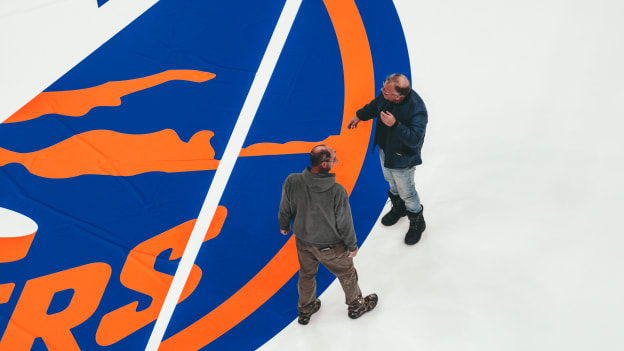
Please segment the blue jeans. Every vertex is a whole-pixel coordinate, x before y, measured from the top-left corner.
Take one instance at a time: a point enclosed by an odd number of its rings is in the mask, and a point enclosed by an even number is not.
[[[381,165],[384,177],[389,184],[390,188],[390,192],[394,195],[399,195],[404,202],[408,212],[417,213],[421,211],[422,207],[419,196],[416,190],[414,179],[416,166],[408,168],[396,169],[392,169],[384,167],[384,153],[380,147],[379,150]]]

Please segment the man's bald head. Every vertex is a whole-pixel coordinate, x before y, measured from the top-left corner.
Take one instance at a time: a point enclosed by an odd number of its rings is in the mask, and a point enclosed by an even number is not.
[[[407,96],[411,90],[411,86],[408,78],[404,75],[399,73],[395,73],[387,77],[386,81],[391,84],[395,87],[395,92],[403,96]]]
[[[314,167],[319,166],[323,162],[329,161],[332,157],[331,152],[328,146],[321,144],[316,146],[311,150],[310,155],[311,166]]]
[[[311,151],[310,155],[311,165],[310,169],[312,173],[326,173],[330,171],[334,165],[338,161],[336,157],[336,152],[330,147],[322,144],[314,147]]]

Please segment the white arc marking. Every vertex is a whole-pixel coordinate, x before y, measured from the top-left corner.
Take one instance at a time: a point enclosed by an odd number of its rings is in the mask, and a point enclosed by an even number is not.
[[[30,235],[36,232],[39,226],[30,218],[20,213],[10,210],[6,208],[0,207],[0,238],[9,238],[20,237]]]
[[[275,67],[300,6],[302,0],[287,0],[281,13],[241,111],[205,199],[190,237],[151,335],[146,347],[146,351],[156,351],[161,342],[178,300],[185,285],[206,233],[212,220],[247,134],[251,125]]]

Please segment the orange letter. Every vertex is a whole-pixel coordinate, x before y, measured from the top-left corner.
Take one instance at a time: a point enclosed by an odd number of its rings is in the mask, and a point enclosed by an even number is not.
[[[35,338],[41,337],[49,350],[81,350],[71,332],[72,328],[84,322],[96,311],[111,274],[111,267],[107,264],[100,262],[89,264],[44,276],[27,281],[0,343],[0,350],[9,351],[30,350]],[[55,293],[73,289],[73,297],[65,310],[52,314],[46,314]]]
[[[122,284],[131,289],[152,297],[152,302],[149,307],[141,311],[136,311],[139,303],[135,301],[109,313],[104,316],[96,333],[96,341],[99,345],[106,346],[113,344],[133,333],[156,319],[160,311],[173,278],[173,276],[155,270],[154,265],[159,254],[168,249],[173,249],[169,259],[174,260],[181,257],[196,221],[190,220],[154,237],[153,237],[138,245],[130,252],[122,270],[120,277]],[[227,212],[224,206],[219,206],[204,240],[205,241],[214,237],[219,233],[224,222]],[[201,278],[201,269],[194,264],[179,301],[186,299],[196,288]]]
[[[2,304],[8,302],[15,286],[15,283],[6,283],[4,284],[0,284],[0,304]]]

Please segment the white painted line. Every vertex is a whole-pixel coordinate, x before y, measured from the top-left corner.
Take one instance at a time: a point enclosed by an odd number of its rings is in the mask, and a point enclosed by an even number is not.
[[[156,351],[161,342],[174,310],[185,285],[206,233],[212,220],[245,139],[266,89],[300,6],[302,0],[287,0],[278,21],[253,81],[249,92],[227,145],[201,209],[184,252],[152,333],[146,347],[146,351]]]

